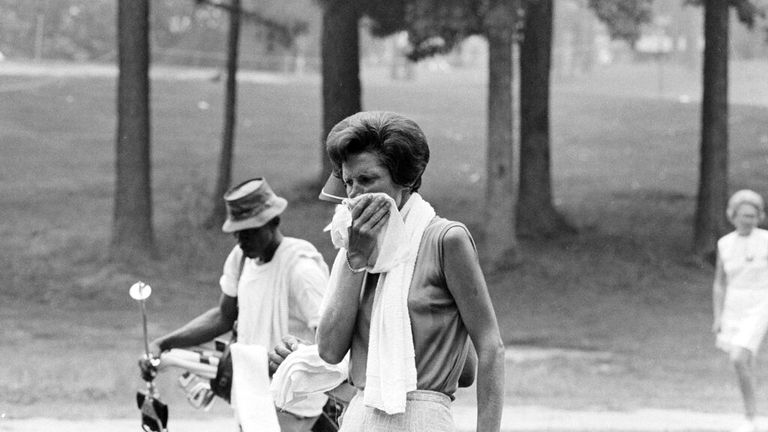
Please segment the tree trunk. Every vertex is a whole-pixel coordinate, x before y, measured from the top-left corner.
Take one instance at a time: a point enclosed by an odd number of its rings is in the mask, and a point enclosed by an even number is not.
[[[706,0],[705,5],[704,29],[705,39],[703,74],[703,86],[699,184],[694,226],[693,250],[697,256],[711,260],[714,256],[717,239],[727,231],[728,227],[725,211],[728,191],[728,47],[729,15],[728,2],[717,0]]]
[[[552,237],[574,231],[554,207],[552,195],[551,176],[549,103],[550,97],[550,76],[552,37],[553,0],[539,0],[535,2],[529,2],[526,14],[524,39],[521,45],[520,62],[520,172],[519,193],[517,205],[517,233],[522,236],[543,237]]]
[[[149,95],[150,91],[149,70],[149,0],[119,0],[118,5],[117,23],[118,29],[118,65],[119,69],[117,95],[116,172],[115,198],[112,243],[112,251],[115,259],[128,259],[138,256],[155,254],[152,221],[151,167],[150,152],[150,116]]]
[[[486,33],[489,49],[488,105],[487,179],[484,215],[485,219],[484,245],[487,263],[493,269],[506,265],[517,260],[517,245],[515,229],[515,210],[514,151],[512,82],[513,78],[514,9],[503,0],[494,0],[489,13],[489,21],[486,25]]]
[[[325,147],[325,141],[330,130],[341,120],[361,110],[361,86],[359,74],[360,65],[358,20],[360,15],[355,1],[328,1],[323,9],[321,38],[322,76],[323,119],[323,129],[320,142],[322,169],[319,179],[320,184],[324,183],[332,169]]]
[[[227,54],[227,66],[225,100],[225,109],[224,124],[222,134],[222,141],[217,182],[212,197],[212,211],[205,224],[206,229],[221,226],[226,218],[226,206],[222,197],[230,187],[232,179],[232,165],[236,124],[237,97],[237,83],[236,78],[238,67],[238,61],[241,17],[240,10],[240,0],[231,0],[232,8],[229,12],[230,22],[228,33]]]

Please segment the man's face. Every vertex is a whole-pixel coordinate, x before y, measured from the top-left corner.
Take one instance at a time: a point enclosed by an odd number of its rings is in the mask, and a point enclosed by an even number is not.
[[[235,232],[233,234],[236,238],[240,247],[243,251],[246,257],[253,259],[261,257],[265,251],[271,244],[274,238],[274,228],[269,224],[258,228],[247,229]]]

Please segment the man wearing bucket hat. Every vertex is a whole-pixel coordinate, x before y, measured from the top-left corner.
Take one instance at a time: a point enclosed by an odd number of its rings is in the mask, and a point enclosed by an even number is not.
[[[172,348],[188,347],[204,343],[235,328],[238,343],[260,345],[268,349],[279,344],[286,335],[294,335],[306,341],[314,341],[314,333],[318,323],[320,307],[329,272],[323,258],[312,244],[301,239],[284,236],[279,228],[280,216],[287,208],[287,201],[275,194],[264,178],[253,178],[233,187],[224,196],[228,214],[222,230],[235,236],[237,242],[226,259],[220,281],[221,293],[219,304],[178,329],[153,341],[150,345],[150,351],[155,356]],[[292,407],[288,410],[277,410],[278,419],[282,431],[309,431],[320,413],[325,400]],[[143,371],[150,366],[140,362]]]

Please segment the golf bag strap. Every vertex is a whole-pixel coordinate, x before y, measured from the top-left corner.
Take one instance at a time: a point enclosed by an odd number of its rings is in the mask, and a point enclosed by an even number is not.
[[[237,337],[237,319],[236,317],[232,330],[232,337],[228,344],[227,342],[222,351],[222,356],[219,362],[217,369],[216,377],[210,381],[210,385],[211,389],[215,395],[220,397],[230,403],[232,379],[233,375],[233,369],[230,348],[231,343],[235,342]],[[239,284],[245,262],[246,257],[243,253],[240,263],[237,280]]]

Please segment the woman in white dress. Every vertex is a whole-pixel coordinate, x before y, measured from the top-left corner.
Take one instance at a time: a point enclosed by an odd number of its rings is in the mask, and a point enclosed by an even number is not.
[[[717,261],[713,287],[714,320],[713,330],[717,336],[717,347],[728,353],[735,369],[744,403],[746,420],[736,431],[743,432],[752,432],[756,430],[755,420],[756,410],[753,367],[756,354],[768,327],[768,231],[756,227],[765,218],[764,201],[760,195],[750,190],[740,190],[733,195],[728,202],[727,215],[735,230],[719,239],[717,246]]]

